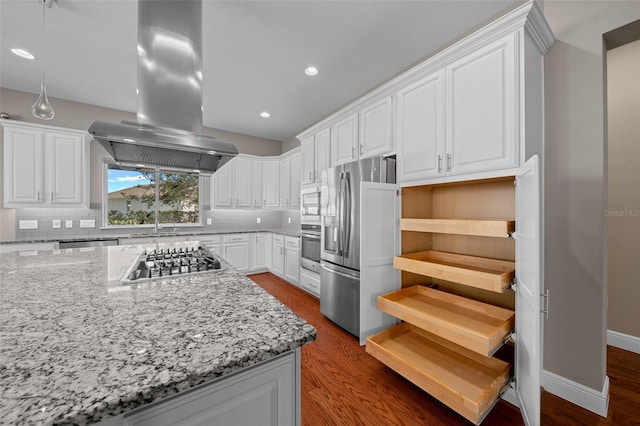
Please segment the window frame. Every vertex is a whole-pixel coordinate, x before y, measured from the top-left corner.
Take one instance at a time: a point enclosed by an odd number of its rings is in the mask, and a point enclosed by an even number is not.
[[[112,225],[108,223],[108,191],[109,165],[117,165],[124,168],[141,169],[138,165],[131,163],[125,163],[113,161],[112,159],[103,157],[102,166],[102,217],[103,229],[154,229],[156,224]],[[202,227],[204,218],[203,212],[203,208],[206,204],[203,199],[205,182],[206,175],[201,172],[196,172],[193,170],[177,168],[165,168],[153,166],[144,166],[145,169],[151,169],[156,170],[160,173],[180,172],[194,174],[198,174],[198,222],[188,223],[158,223],[164,227],[181,228],[198,227]]]

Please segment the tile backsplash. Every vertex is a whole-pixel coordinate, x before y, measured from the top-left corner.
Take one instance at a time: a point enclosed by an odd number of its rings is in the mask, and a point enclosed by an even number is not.
[[[138,228],[103,228],[101,205],[97,204],[88,209],[47,209],[43,208],[21,209],[16,209],[16,240],[28,240],[58,238],[72,238],[99,237],[116,235],[145,234],[153,231],[152,227]],[[296,230],[300,229],[300,214],[298,210],[219,210],[204,210],[202,215],[205,225],[190,227],[178,228],[177,231],[195,230],[199,231],[276,229],[280,228]],[[20,229],[20,221],[33,221],[37,221],[37,229]],[[165,227],[161,232],[173,232],[174,228],[170,225]],[[81,220],[83,225],[89,225],[95,220],[95,227],[81,227]],[[66,228],[67,221],[71,221],[72,227]],[[206,225],[207,219],[211,219],[212,224]],[[59,223],[59,227],[53,227]]]

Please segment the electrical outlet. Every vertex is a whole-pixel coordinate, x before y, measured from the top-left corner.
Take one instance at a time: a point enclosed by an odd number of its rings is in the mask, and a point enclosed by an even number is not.
[[[207,218],[206,220],[206,224],[209,225],[213,224],[212,223],[212,219],[211,218]]]
[[[36,220],[20,220],[19,223],[19,229],[38,229],[38,221]]]
[[[66,220],[66,228],[72,228],[73,226],[73,221],[71,220]]]
[[[92,220],[80,220],[80,228],[95,228],[95,220],[91,219]]]
[[[290,225],[291,221],[291,217],[288,217],[288,222]]]
[[[258,216],[256,220],[257,224],[260,224],[261,222],[261,218],[259,217]]]
[[[55,219],[57,220],[52,220],[52,228],[57,229],[61,228],[61,220]]]

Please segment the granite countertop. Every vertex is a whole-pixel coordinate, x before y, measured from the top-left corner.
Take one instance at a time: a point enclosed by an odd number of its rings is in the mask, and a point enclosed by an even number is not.
[[[13,253],[4,255],[0,267],[0,399],[0,424],[83,424],[95,422],[130,410],[279,355],[315,340],[315,329],[262,289],[225,262],[226,270],[170,279],[150,281],[133,286],[121,285],[119,280],[144,246],[129,245],[107,247],[46,251],[28,256]]]
[[[85,236],[51,237],[41,237],[36,239],[22,240],[14,240],[0,241],[0,244],[16,244],[57,242],[70,241],[102,241],[118,239],[123,240],[120,244],[127,244],[126,239],[157,237],[155,233],[146,232],[148,233],[139,233],[104,235]],[[162,232],[157,235],[158,238],[183,236],[187,237],[192,236],[221,235],[228,234],[251,233],[274,233],[287,236],[300,237],[300,230],[292,229],[276,228],[278,229],[236,229],[214,230],[182,230],[175,232]]]

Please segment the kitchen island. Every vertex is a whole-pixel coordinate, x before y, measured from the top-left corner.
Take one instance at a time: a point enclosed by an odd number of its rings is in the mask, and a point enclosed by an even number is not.
[[[315,339],[315,329],[223,260],[224,270],[143,282],[132,285],[121,285],[120,280],[133,260],[148,246],[130,245],[40,252],[36,255],[4,254],[0,265],[0,424],[89,424],[103,421],[113,424],[130,424],[127,419],[173,401],[234,377],[251,377],[251,371],[287,358],[294,359],[293,390],[299,395],[299,348]],[[299,404],[297,404],[295,420],[299,419]],[[180,248],[180,243],[165,245]]]

